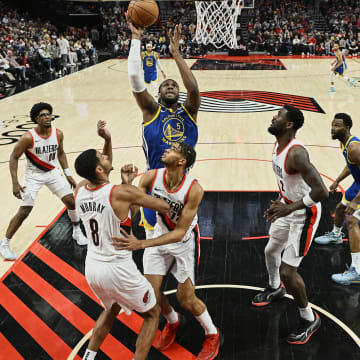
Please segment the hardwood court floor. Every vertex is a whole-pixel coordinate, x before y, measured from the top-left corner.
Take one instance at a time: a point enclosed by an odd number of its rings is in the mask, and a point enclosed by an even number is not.
[[[298,133],[298,138],[307,145],[312,161],[324,177],[325,182],[328,186],[344,167],[344,161],[337,142],[330,139],[330,124],[335,112],[348,112],[354,119],[353,134],[360,134],[359,124],[356,120],[360,88],[351,88],[340,80],[336,81],[337,91],[334,95],[327,92],[329,84],[329,59],[281,59],[286,70],[194,70],[208,110],[199,112],[199,140],[197,148],[197,162],[192,172],[206,190],[215,192],[234,191],[249,192],[251,198],[240,201],[241,217],[248,216],[248,221],[232,221],[233,226],[249,223],[262,230],[261,235],[254,235],[253,229],[249,229],[247,237],[266,236],[266,227],[261,216],[269,200],[268,191],[276,191],[276,186],[270,163],[274,138],[266,132],[275,110],[274,105],[279,99],[287,99],[306,108],[307,102],[297,97],[312,98],[324,112],[314,111],[304,111],[305,125]],[[13,197],[8,167],[8,159],[15,140],[27,129],[31,128],[32,124],[27,116],[32,104],[41,101],[50,102],[59,116],[54,125],[63,130],[65,137],[64,147],[72,170],[74,160],[79,152],[90,147],[101,148],[102,142],[96,135],[96,122],[100,119],[106,120],[113,136],[114,162],[113,183],[120,182],[119,170],[122,164],[132,162],[144,170],[145,162],[141,147],[141,114],[130,91],[127,75],[127,60],[111,60],[82,71],[0,101],[0,118],[5,126],[0,137],[0,178],[2,194],[0,230],[4,234],[9,221],[19,206],[18,201]],[[246,234],[227,226],[225,234],[232,239],[227,242],[202,239],[206,254],[202,284],[230,284],[263,287],[266,281],[264,267],[263,250],[266,240],[240,241]],[[12,248],[19,254],[23,253],[63,207],[60,201],[51,195],[47,189],[41,189],[33,211],[12,241]],[[314,288],[309,289],[312,302],[320,293],[332,293],[335,287],[328,279],[332,272],[343,271],[347,257],[346,247],[317,249],[316,260],[328,255],[335,256],[334,262],[327,259]],[[202,213],[204,237],[218,239],[229,214],[236,220],[238,215],[233,206],[233,193],[218,194],[223,212],[215,215],[222,220],[211,221],[207,212]],[[225,295],[232,301],[225,307],[232,308],[239,301],[239,309],[252,314],[259,322],[261,336],[250,347],[264,347],[262,354],[268,353],[266,346],[260,344],[266,333],[267,315],[263,317],[260,313],[248,308],[247,300],[253,295],[253,290],[241,290],[239,295]],[[324,345],[309,345],[316,348],[303,356],[282,345],[279,350],[273,350],[273,359],[322,359],[320,355]],[[231,264],[235,264],[240,250],[256,251],[246,262],[222,268],[220,272],[213,272],[213,263],[228,264],[229,256],[233,258]],[[181,83],[177,69],[172,60],[163,60],[162,64],[167,75]],[[212,291],[221,292],[222,296],[230,290],[202,290],[199,294],[210,304],[220,294],[213,295]],[[357,76],[360,72],[360,64],[355,60],[348,60],[348,76]],[[351,314],[338,313],[342,320],[355,331],[357,339],[360,334],[358,325],[351,323]],[[356,293],[352,289],[340,287],[335,290],[340,296],[353,298],[356,304]],[[331,313],[336,307],[336,300],[330,296],[320,301]],[[239,352],[224,346],[224,359],[237,359]],[[76,250],[66,253],[71,264],[79,260]],[[218,323],[225,327],[223,320],[231,314],[224,313],[214,315]],[[235,103],[224,103],[229,91],[235,92]],[[0,261],[0,269],[3,274],[13,263]],[[2,284],[1,303],[11,296]],[[335,332],[331,339],[338,337],[352,348],[354,340],[346,340]],[[287,325],[280,321],[281,339],[286,335]],[[23,159],[19,163],[19,179],[21,180],[25,163]],[[235,111],[250,111],[235,113],[221,112],[224,106]],[[224,343],[234,349],[238,348],[234,341]],[[214,229],[213,235],[205,235],[209,228],[206,224]],[[232,251],[224,253],[218,251],[225,246]],[[257,359],[255,353],[244,358]],[[330,323],[324,329],[331,329],[331,320],[323,320]],[[330,221],[321,230],[329,230]],[[248,100],[250,95],[256,98],[256,102]],[[348,180],[343,183],[344,189],[350,184]],[[241,270],[242,277],[233,276]],[[187,60],[190,66],[197,60]],[[312,280],[310,270],[304,270]],[[85,327],[78,336],[86,334]],[[249,324],[250,317],[242,322]],[[218,278],[219,273],[223,275],[225,279]],[[196,354],[197,348],[189,350]],[[236,326],[242,326],[240,319]],[[236,327],[234,333],[241,331]],[[44,344],[39,347],[44,351]]]

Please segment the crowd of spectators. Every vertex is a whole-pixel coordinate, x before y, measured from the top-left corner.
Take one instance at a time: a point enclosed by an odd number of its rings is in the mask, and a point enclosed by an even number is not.
[[[161,56],[170,56],[169,43],[169,39],[167,35],[168,30],[174,27],[176,24],[181,23],[183,27],[183,33],[180,42],[180,51],[184,57],[196,56],[203,55],[207,52],[207,48],[198,44],[194,39],[196,28],[196,11],[193,2],[175,1],[169,1],[168,3],[164,3],[161,12],[161,16],[153,26],[145,30],[143,38],[143,45],[145,49],[146,43],[151,43],[154,50],[158,52]],[[131,38],[131,34],[127,28],[126,23],[125,15],[127,4],[122,3],[110,4],[103,3],[101,7],[101,15],[103,26],[102,32],[103,46],[107,44],[110,46],[115,56],[127,56]]]
[[[316,13],[315,1],[298,0],[294,1],[284,0],[256,0],[254,9],[249,12],[248,35],[248,46],[250,51],[263,51],[272,55],[296,55],[311,56],[316,55],[321,56],[330,54],[333,42],[339,42],[340,50],[347,50],[350,55],[358,56],[360,47],[360,4],[358,0],[330,0],[325,2],[326,6],[317,1],[323,13]],[[325,29],[321,31],[315,28],[315,16],[322,18]]]
[[[55,77],[63,76],[91,63],[97,63],[97,49],[109,49],[114,56],[128,56],[131,34],[126,25],[125,13],[128,3],[100,3],[99,8],[99,24],[90,28],[69,26],[61,32],[49,21],[33,18],[28,14],[10,8],[0,2],[0,79],[15,83],[25,83],[31,78],[42,72],[47,72]],[[330,0],[326,1],[316,0],[255,0],[255,8],[247,11],[248,21],[248,34],[246,44],[249,50],[263,52],[273,55],[294,55],[301,54],[305,56],[330,54],[333,42],[338,40],[341,50],[347,50],[350,55],[357,56],[360,52],[360,0]],[[161,56],[170,56],[168,31],[180,22],[184,28],[180,41],[180,51],[184,57],[205,55],[210,48],[198,44],[195,39],[196,25],[196,12],[193,1],[173,1],[161,4],[161,16],[152,27],[145,29],[143,39],[143,47],[149,42]],[[324,29],[315,28],[315,14],[323,18]]]
[[[39,19],[34,19],[27,13],[22,13],[16,10],[11,9],[0,2],[0,79],[2,83],[19,84],[23,84],[42,73],[47,72],[55,77],[63,76],[67,74],[75,71],[84,64],[92,63],[96,63],[96,51],[90,39],[92,32],[85,28],[68,27],[65,33],[61,35],[56,27],[49,22],[45,22]]]

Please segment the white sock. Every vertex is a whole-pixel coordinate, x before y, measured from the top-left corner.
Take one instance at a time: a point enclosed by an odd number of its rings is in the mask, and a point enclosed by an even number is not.
[[[3,244],[5,245],[9,245],[10,239],[9,239],[6,237],[4,237],[2,241]]]
[[[315,317],[310,305],[309,303],[306,308],[299,308],[300,316],[301,318],[311,322],[314,321]]]
[[[352,265],[350,266],[354,267],[358,274],[360,274],[360,252],[355,252],[357,253],[351,253]]]
[[[83,360],[94,360],[97,353],[97,352],[87,349],[82,359]]]
[[[164,315],[167,320],[170,324],[174,324],[178,322],[179,318],[178,314],[171,306],[171,312],[169,314],[165,315]]]
[[[216,334],[217,334],[217,329],[214,324],[207,310],[207,308],[201,315],[196,317],[196,318],[201,325],[204,329],[205,331],[205,335]]]
[[[269,284],[271,288],[276,289],[281,285],[280,273],[279,270],[281,263],[281,253],[284,246],[279,244],[272,241],[269,241],[265,248],[265,257],[266,265],[269,276]]]
[[[341,233],[342,227],[338,227],[334,224],[334,225],[332,232],[336,235],[334,236],[339,236]]]

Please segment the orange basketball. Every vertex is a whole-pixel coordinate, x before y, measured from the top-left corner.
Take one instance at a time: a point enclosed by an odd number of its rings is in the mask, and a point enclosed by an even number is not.
[[[159,9],[157,4],[155,0],[132,0],[128,7],[128,15],[133,24],[142,27],[147,27],[155,23],[158,18],[159,14]]]

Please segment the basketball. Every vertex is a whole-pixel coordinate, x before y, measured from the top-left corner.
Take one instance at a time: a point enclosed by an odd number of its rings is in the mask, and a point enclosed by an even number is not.
[[[138,26],[143,27],[147,27],[155,23],[158,18],[159,14],[159,9],[157,4],[155,0],[132,0],[129,5],[128,10],[128,15],[132,23]]]

